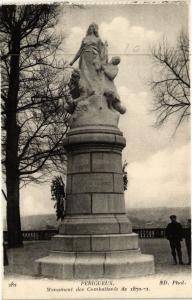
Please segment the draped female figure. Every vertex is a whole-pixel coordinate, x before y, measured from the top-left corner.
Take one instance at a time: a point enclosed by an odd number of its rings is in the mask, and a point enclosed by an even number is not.
[[[94,23],[89,25],[86,35],[83,39],[80,48],[74,58],[70,64],[72,65],[78,58],[79,60],[80,79],[79,86],[83,94],[88,96],[92,94],[101,94],[103,90],[103,76],[102,65],[107,63],[108,60],[106,48],[106,44],[103,43],[99,36],[98,29],[98,25]]]

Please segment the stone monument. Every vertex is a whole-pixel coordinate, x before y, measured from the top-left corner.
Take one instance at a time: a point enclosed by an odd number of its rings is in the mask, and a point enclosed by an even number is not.
[[[125,212],[125,208],[121,153],[126,143],[122,133],[118,128],[119,115],[127,111],[122,105],[113,80],[118,72],[119,57],[114,57],[108,62],[107,43],[103,43],[99,36],[97,24],[92,23],[89,27],[80,47],[71,65],[79,58],[79,69],[73,71],[69,85],[69,92],[65,106],[66,110],[71,114],[70,129],[64,141],[64,147],[66,148],[68,157],[66,197],[66,215],[59,229],[59,234],[54,236],[51,241],[50,255],[37,260],[39,274],[48,277],[53,277],[63,279],[94,278],[118,278],[154,274],[154,260],[152,256],[141,254],[138,244],[138,235],[132,232],[132,226]]]

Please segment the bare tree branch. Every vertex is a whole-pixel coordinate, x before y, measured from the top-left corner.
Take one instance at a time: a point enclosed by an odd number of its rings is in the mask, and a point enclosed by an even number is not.
[[[150,83],[151,89],[154,95],[153,108],[157,115],[156,122],[156,126],[161,126],[173,115],[177,116],[178,120],[176,127],[176,131],[180,125],[185,118],[190,115],[190,88],[189,65],[189,42],[187,34],[181,31],[175,48],[169,46],[165,39],[156,47],[152,48],[152,56],[157,67],[156,70],[158,70],[154,76]]]

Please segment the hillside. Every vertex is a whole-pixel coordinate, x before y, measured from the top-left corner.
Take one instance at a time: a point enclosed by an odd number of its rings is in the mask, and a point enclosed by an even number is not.
[[[39,230],[50,229],[54,229],[58,227],[59,223],[58,221],[57,223],[56,216],[53,214],[47,214],[45,215],[35,215],[25,216],[21,217],[21,222],[22,230]],[[6,223],[4,219],[3,226],[5,230],[6,227]]]
[[[170,220],[169,221],[169,216],[173,214],[175,214],[180,222],[184,225],[186,224],[186,220],[191,217],[190,216],[190,207],[179,207],[169,208],[160,207],[156,208],[147,208],[129,209],[127,213],[134,227],[165,227]]]

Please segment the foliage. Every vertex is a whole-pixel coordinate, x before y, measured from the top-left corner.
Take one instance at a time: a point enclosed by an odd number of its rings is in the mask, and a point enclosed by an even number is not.
[[[64,219],[65,211],[65,185],[63,181],[61,176],[55,176],[53,180],[52,179],[51,190],[52,200],[56,202],[55,203],[54,207],[56,210],[57,221],[58,220],[62,220]]]
[[[123,166],[123,177],[124,191],[127,190],[128,184],[128,177],[126,169],[128,165],[128,162],[124,161]]]

